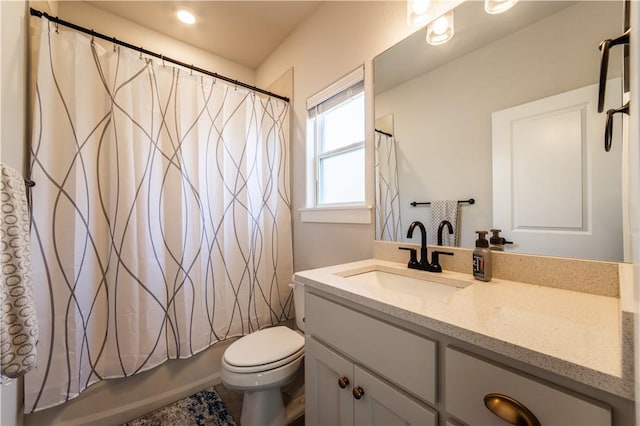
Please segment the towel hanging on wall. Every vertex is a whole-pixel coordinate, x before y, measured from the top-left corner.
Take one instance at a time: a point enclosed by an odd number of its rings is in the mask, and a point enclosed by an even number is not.
[[[0,185],[2,216],[0,223],[1,244],[0,248],[2,277],[2,308],[0,315],[1,383],[7,383],[9,379],[22,376],[34,367],[36,362],[36,344],[38,337],[38,325],[32,293],[30,235],[30,221],[25,182],[22,176],[15,170],[0,164]]]
[[[442,236],[443,246],[450,246],[454,247],[458,246],[458,237],[459,205],[457,200],[439,200],[431,202],[431,211],[430,244],[436,244],[439,224],[444,220],[448,220],[452,225],[454,233],[450,235],[446,227],[443,231]]]

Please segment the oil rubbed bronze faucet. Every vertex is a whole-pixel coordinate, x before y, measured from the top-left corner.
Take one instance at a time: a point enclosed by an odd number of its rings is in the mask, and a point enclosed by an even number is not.
[[[407,238],[412,238],[415,227],[419,228],[421,235],[420,260],[417,259],[416,249],[407,247],[401,247],[398,249],[410,251],[410,259],[408,263],[408,268],[422,270],[430,272],[442,272],[442,268],[439,262],[439,254],[449,255],[453,255],[453,253],[438,251],[434,251],[432,254],[433,261],[431,264],[428,259],[427,242],[427,234],[424,225],[419,221],[413,221],[409,227],[407,234]]]
[[[444,221],[441,221],[438,227],[437,234],[437,244],[438,246],[442,246],[443,234],[443,230],[445,226],[447,226],[449,235],[453,234],[453,227],[451,223],[447,220],[442,220]]]
[[[421,235],[420,259],[415,269],[427,270],[430,265],[428,260],[427,243],[427,236],[425,226],[419,221],[413,221],[410,225],[407,234],[407,238],[412,238],[415,228],[418,227],[420,231]]]

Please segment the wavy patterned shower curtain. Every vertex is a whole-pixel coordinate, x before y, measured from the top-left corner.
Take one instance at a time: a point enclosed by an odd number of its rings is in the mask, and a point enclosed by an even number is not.
[[[393,136],[376,131],[374,152],[375,166],[376,208],[376,239],[388,241],[402,241],[402,228],[400,214],[400,205],[397,163],[396,142]]]
[[[287,285],[292,274],[288,128],[288,104],[273,98],[263,98],[240,88],[151,61],[125,49],[104,49],[78,33],[50,30],[44,19],[39,58],[32,147],[33,211],[32,234],[34,288],[40,331],[38,368],[26,377],[25,412],[32,412],[70,400],[94,382],[107,378],[130,376],[173,358],[186,358],[227,337],[241,335],[289,318],[293,313],[291,292]]]

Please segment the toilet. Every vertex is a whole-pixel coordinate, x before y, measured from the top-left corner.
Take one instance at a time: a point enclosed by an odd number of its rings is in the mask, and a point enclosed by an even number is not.
[[[286,412],[281,393],[281,387],[289,383],[295,378],[304,358],[304,322],[304,289],[302,284],[292,283],[288,285],[293,288],[297,331],[283,326],[277,326],[254,332],[241,338],[232,344],[225,350],[222,360],[222,381],[227,388],[244,392],[240,423],[244,426],[282,426],[286,424]]]

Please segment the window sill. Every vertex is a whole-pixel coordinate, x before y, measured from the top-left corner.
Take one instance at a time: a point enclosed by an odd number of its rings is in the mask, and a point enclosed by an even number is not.
[[[372,224],[371,210],[371,206],[367,205],[360,205],[358,206],[342,206],[326,207],[304,208],[299,209],[302,222],[315,223],[338,223],[361,224]]]

